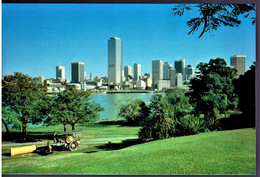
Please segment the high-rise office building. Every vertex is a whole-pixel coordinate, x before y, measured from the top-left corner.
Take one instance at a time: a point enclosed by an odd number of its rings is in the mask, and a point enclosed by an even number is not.
[[[139,78],[141,75],[141,64],[135,63],[134,66],[134,79],[135,81],[139,80]]]
[[[163,79],[165,80],[169,80],[169,72],[167,72],[168,69],[172,67],[172,66],[169,62],[165,62],[165,64],[163,66]]]
[[[183,78],[181,73],[176,73],[176,86],[180,88],[183,87]]]
[[[181,73],[183,77],[184,80],[185,78],[185,59],[181,59],[183,60],[177,60],[175,61],[175,65],[176,73]]]
[[[230,65],[233,66],[234,66],[234,67],[237,71],[237,77],[236,75],[237,79],[239,76],[244,74],[246,70],[246,55],[233,55],[235,56],[231,56],[230,59]]]
[[[65,79],[65,66],[56,66],[56,79]]]
[[[132,67],[128,65],[127,64],[124,68],[124,75],[125,77],[130,76],[132,76]]]
[[[84,82],[85,70],[85,66],[83,62],[73,62],[71,66],[72,70],[71,75],[72,73],[72,82],[75,83],[82,83]]]
[[[90,81],[93,81],[93,76],[91,71],[90,76]]]
[[[152,63],[152,76],[153,84],[152,82],[153,87],[157,87],[158,81],[163,79],[163,61],[161,60],[153,60]]]
[[[113,37],[108,40],[108,84],[111,85],[117,85],[121,84],[122,80],[122,44],[121,39],[116,37]]]
[[[170,87],[175,87],[176,85],[176,72],[175,68],[172,67],[168,69],[170,83]]]
[[[195,70],[191,65],[187,65],[187,67],[185,67],[185,80],[191,80],[195,75]]]

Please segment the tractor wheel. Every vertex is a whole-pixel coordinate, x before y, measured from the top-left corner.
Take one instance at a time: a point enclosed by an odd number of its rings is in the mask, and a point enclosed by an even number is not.
[[[73,141],[73,137],[72,136],[68,136],[66,139],[66,143],[68,143],[68,144],[72,142]]]
[[[78,149],[78,143],[75,141],[71,142],[69,145],[69,149],[70,151],[74,151]]]

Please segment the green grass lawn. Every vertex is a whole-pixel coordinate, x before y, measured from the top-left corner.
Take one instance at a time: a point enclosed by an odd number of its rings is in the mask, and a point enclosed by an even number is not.
[[[225,131],[208,132],[190,136],[173,138],[164,140],[155,141],[147,143],[134,145],[116,150],[107,150],[109,149],[98,150],[97,146],[88,148],[89,144],[83,144],[79,151],[71,152],[66,151],[62,152],[55,152],[53,155],[43,156],[36,154],[29,154],[2,159],[2,173],[5,174],[255,174],[255,156],[256,152],[255,137],[255,130],[250,128],[245,129],[241,129]],[[121,137],[116,133],[120,132],[126,134],[123,136],[135,136],[139,129],[138,127],[126,127],[127,129],[123,130],[124,127],[113,125],[105,127],[97,124],[97,127],[87,128],[83,131],[86,137],[106,137],[110,136]],[[78,128],[81,130],[84,126]],[[98,128],[99,134],[95,128]],[[37,131],[41,131],[39,128]]]

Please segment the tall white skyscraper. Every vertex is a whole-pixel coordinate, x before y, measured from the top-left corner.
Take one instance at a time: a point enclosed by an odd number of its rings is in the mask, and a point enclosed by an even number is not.
[[[65,66],[56,66],[56,79],[65,79]]]
[[[113,37],[108,40],[108,84],[111,85],[117,85],[121,84],[122,80],[122,44],[121,39],[116,37]]]
[[[127,64],[124,68],[124,75],[125,77],[130,76],[132,76],[132,67],[128,65]]]
[[[183,78],[182,80],[183,77],[181,73],[176,73],[176,86],[180,88],[183,87]]]
[[[153,60],[152,63],[152,73],[153,87],[157,87],[158,81],[163,79],[163,61],[161,60]]]
[[[75,83],[83,83],[85,78],[85,66],[83,62],[73,62],[71,66],[72,70],[71,75],[72,73],[72,82]]]
[[[239,75],[243,75],[245,73],[246,69],[246,55],[233,55],[235,56],[231,56],[230,59],[230,65],[233,66],[235,66],[233,67],[237,70],[237,74],[236,78],[240,77],[239,76]]]
[[[139,76],[141,76],[141,64],[135,63],[134,66],[134,79],[135,81],[139,80]]]
[[[168,69],[172,67],[172,66],[169,62],[165,62],[165,64],[163,66],[163,80],[169,80],[169,72],[167,72]]]

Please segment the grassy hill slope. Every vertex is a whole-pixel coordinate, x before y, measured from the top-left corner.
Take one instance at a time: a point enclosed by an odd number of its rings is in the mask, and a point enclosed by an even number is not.
[[[190,136],[174,138],[146,143],[132,146],[118,150],[99,151],[87,152],[82,151],[68,152],[56,152],[52,155],[46,156],[41,156],[37,154],[19,156],[11,158],[2,159],[2,174],[12,174],[30,174],[255,174],[255,129],[237,129],[239,130],[211,132]]]

